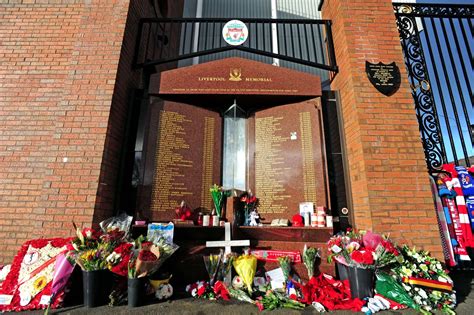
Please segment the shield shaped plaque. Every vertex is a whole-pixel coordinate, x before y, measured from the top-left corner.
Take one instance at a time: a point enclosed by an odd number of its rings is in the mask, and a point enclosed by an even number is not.
[[[395,62],[389,64],[385,64],[381,62],[376,64],[366,61],[366,72],[369,80],[376,89],[384,95],[389,96],[395,93],[398,89],[400,85],[400,71],[398,67]]]

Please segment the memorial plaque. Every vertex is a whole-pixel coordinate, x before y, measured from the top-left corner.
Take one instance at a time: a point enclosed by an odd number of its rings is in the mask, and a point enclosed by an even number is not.
[[[285,95],[315,97],[321,95],[321,86],[320,77],[292,70],[242,58],[233,57],[192,66],[175,69],[161,73],[159,83],[154,83],[150,93],[158,93],[162,95],[175,95],[179,94],[194,95],[198,94],[213,95]],[[152,77],[152,82],[159,81],[156,77]]]
[[[315,105],[316,100],[276,107],[257,112],[251,125],[254,126],[254,144],[249,145],[249,150],[254,152],[254,159],[251,163],[249,178],[254,182],[253,190],[259,199],[260,204],[259,211],[268,223],[275,218],[285,218],[289,219],[298,212],[300,202],[312,202],[316,205],[326,205],[324,162],[323,158],[319,112]]]
[[[401,79],[400,75],[400,71],[398,67],[394,61],[390,64],[385,64],[381,62],[374,64],[366,61],[366,72],[369,80],[376,89],[384,95],[389,96],[396,92],[399,88]]]
[[[155,170],[152,188],[151,205],[151,215],[153,220],[169,220],[175,218],[174,210],[184,199],[192,209],[201,208],[210,210],[212,206],[212,201],[209,190],[213,183],[220,183],[221,139],[221,119],[218,113],[190,105],[164,101],[160,108],[155,160]]]

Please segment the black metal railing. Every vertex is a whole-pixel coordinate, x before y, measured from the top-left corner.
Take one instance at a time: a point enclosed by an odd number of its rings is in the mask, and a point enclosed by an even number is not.
[[[443,164],[453,162],[459,165],[471,166],[474,161],[474,145],[473,134],[474,112],[473,59],[472,52],[474,48],[473,34],[474,6],[470,5],[441,5],[394,3],[394,10],[400,35],[413,95],[429,172],[439,170]]]
[[[329,71],[334,74],[338,71],[335,58],[331,28],[331,21],[325,20],[276,19],[255,19],[245,18],[239,19],[247,25],[249,32],[249,36],[246,42],[239,46],[232,46],[226,43],[222,36],[222,28],[230,19],[216,18],[166,18],[160,19],[151,18],[140,20],[138,39],[135,50],[135,66],[140,68],[147,67],[233,50],[241,51],[262,56],[288,61]]]

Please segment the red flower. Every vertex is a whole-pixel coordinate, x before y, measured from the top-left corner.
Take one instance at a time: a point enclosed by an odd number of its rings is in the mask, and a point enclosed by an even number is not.
[[[372,252],[368,250],[357,250],[351,253],[351,259],[360,264],[370,265],[374,263],[374,258],[373,260]]]
[[[144,250],[150,250],[150,249],[153,244],[154,243],[147,241],[145,241],[141,243],[141,248]]]
[[[89,228],[85,228],[82,230],[82,234],[85,238],[94,239],[94,240],[99,238],[101,233],[94,230],[95,229]]]
[[[213,290],[217,297],[220,297],[225,300],[230,300],[230,296],[228,291],[226,287],[221,281],[217,281],[214,285],[214,286]]]
[[[258,307],[259,311],[263,311],[264,309],[264,307],[262,303],[261,302],[257,302],[254,304]]]
[[[72,251],[75,250],[75,249],[72,244],[73,243],[68,243],[66,246],[66,247],[68,251]]]
[[[206,293],[206,286],[204,285],[200,287],[199,287],[197,292],[198,296],[201,296]]]
[[[385,250],[391,253],[395,256],[398,256],[399,254],[398,250],[395,247],[390,241],[384,240],[382,242],[382,246],[383,246]]]
[[[143,261],[154,261],[158,259],[157,256],[150,251],[148,250],[141,250],[138,255],[138,259],[142,260]]]
[[[115,252],[122,255],[123,256],[125,254],[129,254],[133,245],[129,243],[121,243],[121,244],[117,246],[114,250],[114,252]]]

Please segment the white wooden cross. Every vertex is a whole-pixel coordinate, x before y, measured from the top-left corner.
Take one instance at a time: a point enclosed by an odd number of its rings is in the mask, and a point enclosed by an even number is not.
[[[226,222],[224,226],[225,226],[225,237],[224,241],[206,241],[206,247],[225,247],[225,253],[226,255],[231,253],[231,247],[233,246],[235,247],[250,246],[250,241],[248,240],[231,240],[231,226],[229,222]]]

